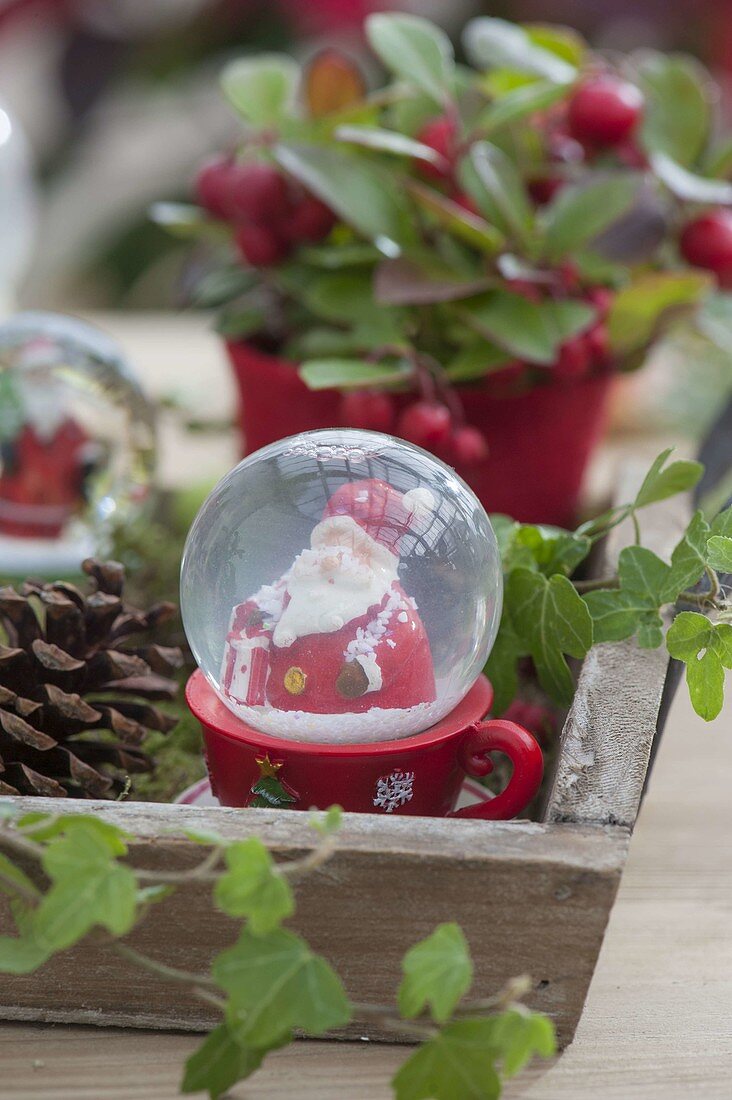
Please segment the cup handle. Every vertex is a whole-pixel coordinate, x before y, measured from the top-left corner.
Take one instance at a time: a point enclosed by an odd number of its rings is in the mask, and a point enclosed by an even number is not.
[[[483,777],[492,771],[493,766],[488,753],[498,751],[508,756],[513,765],[513,772],[508,784],[500,793],[490,800],[469,806],[453,812],[454,817],[502,820],[513,818],[523,810],[536,795],[543,777],[543,755],[539,744],[531,734],[516,723],[502,719],[493,719],[476,723],[468,729],[460,747],[458,755],[459,763],[469,776]]]

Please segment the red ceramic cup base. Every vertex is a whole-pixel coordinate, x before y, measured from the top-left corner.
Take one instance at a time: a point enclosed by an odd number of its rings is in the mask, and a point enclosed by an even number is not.
[[[499,750],[509,755],[515,767],[507,788],[490,801],[460,810],[458,816],[504,818],[515,816],[531,801],[541,782],[544,761],[538,743],[521,726],[501,720],[482,721],[490,707],[494,693],[488,680],[482,675],[464,699],[443,720],[420,734],[398,740],[342,745],[297,742],[264,734],[239,719],[225,706],[199,670],[190,677],[185,694],[189,707],[202,726],[212,791],[223,806],[246,807],[253,801],[252,789],[265,770],[275,768],[276,776],[294,800],[288,807],[294,809],[325,808],[336,803],[351,812],[444,816],[451,814],[466,775],[485,775],[492,769],[488,753]]]

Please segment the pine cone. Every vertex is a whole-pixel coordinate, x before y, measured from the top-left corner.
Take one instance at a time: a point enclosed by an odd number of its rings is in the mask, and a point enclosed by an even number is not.
[[[0,588],[0,619],[9,643],[0,647],[0,793],[90,798],[113,798],[123,789],[129,773],[151,771],[153,763],[142,745],[149,730],[170,731],[178,719],[152,706],[150,700],[171,700],[177,692],[177,682],[167,677],[183,664],[181,650],[152,645],[122,647],[130,636],[153,630],[176,612],[173,604],[160,602],[144,613],[123,602],[124,567],[118,563],[87,559],[82,568],[91,578],[90,591],[86,594],[70,583],[27,580],[18,591],[11,587]]]

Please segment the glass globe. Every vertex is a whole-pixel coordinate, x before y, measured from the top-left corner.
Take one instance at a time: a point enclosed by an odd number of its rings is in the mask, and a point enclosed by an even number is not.
[[[0,326],[0,570],[11,572],[77,571],[84,556],[105,552],[111,525],[126,518],[145,499],[152,477],[155,455],[153,413],[117,344],[93,326],[72,318],[50,313],[19,313]]]
[[[424,731],[449,713],[476,682],[496,636],[502,603],[502,565],[493,529],[479,500],[453,470],[421,449],[382,434],[352,430],[327,430],[298,435],[271,445],[246,458],[218,484],[199,511],[189,534],[182,561],[181,608],[187,636],[201,670],[227,707],[248,724],[265,733],[301,741],[345,743],[396,739]]]

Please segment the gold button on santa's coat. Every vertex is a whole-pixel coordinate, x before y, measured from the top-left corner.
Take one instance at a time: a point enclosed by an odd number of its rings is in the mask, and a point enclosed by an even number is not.
[[[284,675],[284,686],[287,692],[292,695],[300,695],[304,690],[306,685],[307,677],[303,670],[296,666],[291,666]]]

